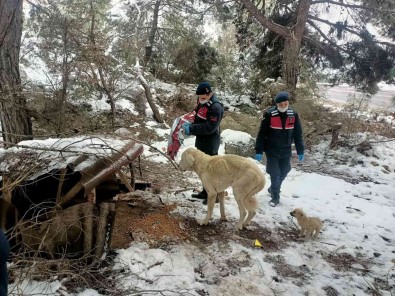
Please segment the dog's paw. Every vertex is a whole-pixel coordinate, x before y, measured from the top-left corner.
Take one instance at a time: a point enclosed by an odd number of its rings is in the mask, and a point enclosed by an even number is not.
[[[221,217],[220,220],[224,222],[228,221],[227,220],[227,218],[225,217]]]
[[[243,224],[242,227],[242,229],[248,229],[248,225]]]
[[[206,219],[205,220],[197,221],[200,226],[203,226],[208,224],[208,220],[207,222]]]
[[[237,230],[243,230],[243,224],[239,224],[239,222],[236,227]]]
[[[245,228],[250,225],[250,222],[246,223],[243,223],[243,227]]]

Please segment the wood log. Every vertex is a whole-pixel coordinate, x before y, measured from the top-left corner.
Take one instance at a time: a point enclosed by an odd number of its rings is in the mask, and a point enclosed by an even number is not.
[[[71,189],[60,199],[59,206],[62,207],[68,202],[75,197],[76,193],[77,195],[83,187],[82,183],[80,182],[79,182]]]
[[[94,251],[94,255],[97,257],[101,256],[105,250],[106,245],[109,245],[112,232],[112,226],[114,221],[114,217],[112,217],[111,212],[114,212],[115,207],[115,203],[100,203],[100,211],[97,228],[96,229],[96,242]],[[111,227],[106,227],[109,225]]]
[[[90,254],[92,250],[93,236],[93,229],[94,219],[93,221],[94,214],[94,210],[93,212],[94,207],[89,203],[88,205],[83,208],[83,233],[84,237],[83,246],[83,251],[84,255],[88,255]],[[92,206],[87,206],[90,204]]]
[[[128,181],[125,175],[122,171],[118,171],[119,177],[120,175],[121,180],[128,189],[130,193],[131,192],[135,190],[131,187],[131,185]]]
[[[63,185],[65,177],[67,170],[67,168],[63,168],[61,171],[59,183],[56,198],[56,204],[59,204],[62,192]]]

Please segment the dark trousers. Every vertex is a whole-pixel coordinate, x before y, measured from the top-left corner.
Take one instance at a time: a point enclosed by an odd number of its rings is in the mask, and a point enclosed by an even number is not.
[[[10,250],[9,243],[3,231],[0,228],[0,296],[7,296],[8,278],[7,266],[7,262],[9,255]]]
[[[280,188],[281,190],[281,185],[283,181],[291,170],[290,157],[281,158],[268,155],[266,155],[267,159],[267,163],[266,170],[267,172],[270,176],[271,180],[271,189],[272,195],[279,196]]]

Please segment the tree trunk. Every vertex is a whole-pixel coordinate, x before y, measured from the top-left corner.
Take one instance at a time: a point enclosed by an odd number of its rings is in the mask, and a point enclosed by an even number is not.
[[[144,66],[146,67],[151,59],[153,46],[155,38],[155,35],[157,31],[158,27],[159,10],[161,2],[161,0],[157,0],[155,4],[153,19],[149,37],[148,44],[146,47],[146,49],[144,61]]]
[[[297,12],[296,24],[290,24],[286,27],[275,23],[264,16],[250,0],[239,0],[246,8],[257,20],[261,25],[277,34],[285,39],[285,42],[283,54],[283,61],[282,70],[283,80],[286,84],[289,91],[294,94],[296,88],[298,72],[300,67],[299,62],[299,55],[303,36],[307,20],[308,15],[312,0],[300,0]]]
[[[300,48],[300,42],[292,38],[289,38],[285,40],[283,52],[282,69],[282,78],[289,92],[294,95],[296,87],[299,68],[299,57],[298,59]]]
[[[153,100],[151,91],[150,87],[147,82],[143,76],[141,69],[137,69],[137,76],[139,81],[144,88],[147,100],[153,112],[153,116],[156,121],[160,123],[163,123],[164,121],[159,112]]]
[[[21,81],[19,69],[19,57],[21,40],[22,24],[22,0],[0,0],[0,104],[1,122],[3,134],[3,138],[5,142],[5,149],[23,140],[32,139],[32,124],[27,112],[26,101],[22,93]]]
[[[304,32],[312,0],[300,0],[298,9],[297,14],[297,20],[295,25],[289,24],[293,26],[290,32],[290,36],[287,37],[285,41],[283,53],[283,60],[282,71],[283,79],[287,86],[288,90],[291,94],[295,94],[296,87],[300,66],[299,59],[299,55]]]
[[[65,127],[65,120],[64,113],[65,106],[67,99],[68,88],[70,77],[70,63],[69,58],[70,54],[69,45],[69,30],[70,22],[67,18],[63,18],[62,46],[63,51],[62,54],[62,72],[61,77],[62,83],[62,87],[54,93],[54,97],[56,101],[57,107],[56,118],[54,118],[55,122],[56,122],[55,131],[58,135],[63,132]]]
[[[110,104],[112,116],[112,124],[113,128],[115,125],[116,115],[116,111],[115,100],[113,96],[109,86],[106,79],[104,71],[105,66],[103,65],[102,60],[101,58],[98,58],[96,64],[97,62],[97,69],[99,73],[99,77],[100,81],[96,78],[97,83],[99,87],[99,88],[103,90],[107,96],[108,100]],[[91,43],[97,56],[100,56],[101,53],[99,53],[96,44],[96,39],[94,30],[95,28],[96,22],[95,13],[93,5],[93,4],[92,0],[90,4],[91,12],[91,24],[90,37]],[[91,65],[92,71],[92,76],[96,76],[94,69],[93,69]]]

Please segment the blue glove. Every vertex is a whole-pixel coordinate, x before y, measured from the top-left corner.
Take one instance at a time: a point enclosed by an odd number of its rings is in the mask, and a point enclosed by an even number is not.
[[[303,161],[304,159],[304,154],[299,154],[298,157],[299,161]]]
[[[256,154],[255,157],[256,160],[260,162],[262,160],[263,156],[263,154]]]
[[[182,126],[183,130],[184,128],[185,135],[190,135],[190,124],[189,122],[185,122]]]

